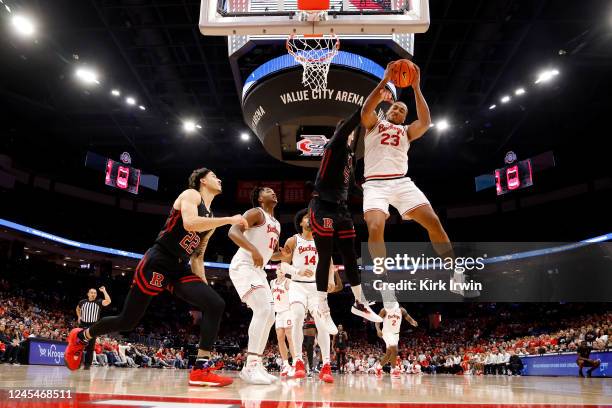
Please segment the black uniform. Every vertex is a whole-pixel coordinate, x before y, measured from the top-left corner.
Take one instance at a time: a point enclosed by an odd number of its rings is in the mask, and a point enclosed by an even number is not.
[[[337,350],[336,352],[337,364],[339,372],[343,372],[346,361],[346,351],[348,347],[347,341],[348,337],[346,331],[342,331],[337,334],[336,346]]]
[[[306,350],[307,359],[309,366],[310,370],[314,369],[313,364],[314,351],[315,335],[308,335],[304,334],[303,344]],[[314,320],[311,318],[307,320],[306,319],[303,326],[303,330],[316,329],[316,325]]]
[[[356,235],[352,218],[347,205],[348,194],[354,183],[353,161],[354,157],[353,151],[347,144],[348,136],[359,125],[362,113],[358,109],[353,115],[337,127],[333,136],[326,145],[320,168],[317,175],[313,197],[309,205],[310,213],[310,222],[319,257],[316,274],[317,290],[321,292],[327,292],[328,274],[335,239],[342,256],[346,274],[352,287],[360,284],[360,278],[356,260],[357,256],[354,247],[354,239]]]
[[[221,318],[225,307],[225,301],[199,277],[193,274],[189,265],[190,257],[203,239],[210,231],[197,233],[189,232],[184,229],[180,210],[172,210],[154,245],[146,252],[136,269],[131,287],[120,315],[102,319],[89,328],[89,334],[94,337],[113,332],[132,330],[140,321],[153,297],[161,293],[165,289],[202,311],[200,349],[211,350],[217,335]],[[213,217],[202,200],[198,207],[198,216],[203,217]]]
[[[96,322],[99,320],[100,312],[103,306],[102,299],[96,299],[93,301],[89,301],[89,299],[83,299],[78,303],[81,313],[81,321],[79,327],[84,328],[89,328]],[[84,366],[87,368],[92,365],[95,346],[96,338],[92,338],[85,349],[86,352],[84,358]]]

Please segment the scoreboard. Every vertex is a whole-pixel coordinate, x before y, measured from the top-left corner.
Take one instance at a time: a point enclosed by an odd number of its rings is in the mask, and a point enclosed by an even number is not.
[[[497,195],[502,195],[514,190],[525,188],[533,185],[533,175],[531,161],[530,159],[526,159],[514,164],[509,165],[495,170],[495,183]]]
[[[127,191],[133,194],[138,194],[138,190],[140,185],[141,170],[134,168],[123,163],[117,162],[111,159],[107,160],[105,175],[105,184],[108,186],[115,187],[119,189]]]

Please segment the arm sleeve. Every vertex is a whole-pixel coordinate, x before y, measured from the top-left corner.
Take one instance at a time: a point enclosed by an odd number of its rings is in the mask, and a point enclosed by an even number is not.
[[[77,306],[78,307],[82,308],[83,302],[84,304],[86,300],[82,299],[84,300],[80,300]]]
[[[347,119],[339,126],[336,129],[332,138],[328,143],[328,147],[332,148],[341,145],[346,145],[348,137],[353,130],[359,125],[361,118],[361,108],[359,108]]]
[[[103,299],[96,299],[96,303],[101,307],[103,307],[103,303],[102,305]]]

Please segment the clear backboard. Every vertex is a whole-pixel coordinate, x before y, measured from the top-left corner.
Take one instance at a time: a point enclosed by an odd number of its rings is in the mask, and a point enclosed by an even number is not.
[[[429,11],[429,0],[331,0],[329,11],[318,21],[309,21],[301,16],[298,11],[297,0],[202,0],[199,26],[202,34],[226,36],[239,35],[280,35],[301,34],[372,35],[382,34],[387,35],[407,33],[422,33],[427,31],[430,22]]]

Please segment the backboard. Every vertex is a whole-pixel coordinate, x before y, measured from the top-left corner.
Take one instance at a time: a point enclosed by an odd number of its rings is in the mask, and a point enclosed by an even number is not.
[[[429,0],[331,0],[327,16],[319,21],[305,21],[298,15],[297,0],[202,0],[199,26],[202,34],[226,36],[243,35],[276,35],[305,34],[370,35],[382,34],[423,33],[429,28]]]

